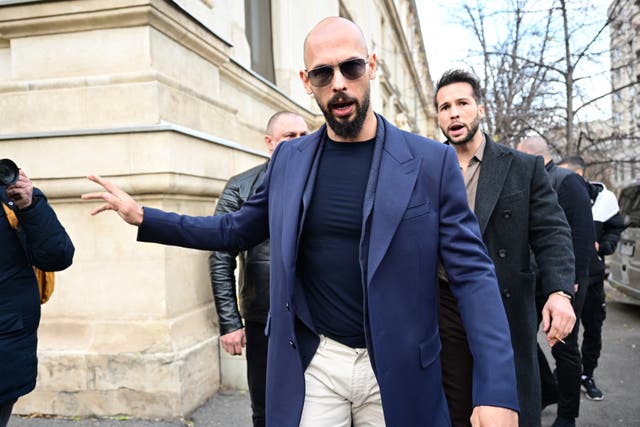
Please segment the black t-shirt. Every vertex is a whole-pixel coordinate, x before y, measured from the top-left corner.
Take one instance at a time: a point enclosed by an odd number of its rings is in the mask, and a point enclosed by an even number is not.
[[[314,189],[302,232],[298,264],[305,288],[305,293],[314,324],[318,332],[353,348],[362,348],[366,346],[364,335],[363,283],[359,259],[359,246],[362,230],[364,196],[368,180],[375,139],[356,143],[347,143],[332,141],[327,136],[320,161]]]

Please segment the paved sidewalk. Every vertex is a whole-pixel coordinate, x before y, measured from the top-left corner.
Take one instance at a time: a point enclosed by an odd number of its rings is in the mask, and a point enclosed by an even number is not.
[[[83,418],[79,417],[69,418],[51,418],[12,416],[7,427],[147,427],[251,427],[251,415],[249,393],[232,390],[221,390],[208,401],[191,414],[187,419],[168,421],[127,419],[123,417],[115,417],[107,419]]]
[[[603,401],[590,401],[581,392],[580,415],[576,421],[577,427],[640,427],[640,406],[638,402],[638,393],[640,386],[640,306],[623,304],[608,301],[607,306],[607,318],[604,323],[602,356],[599,361],[599,366],[595,372],[595,380],[605,395]],[[542,412],[542,427],[549,427],[555,419],[558,405],[551,405]],[[543,347],[553,367],[553,360],[548,353],[548,348]],[[581,326],[580,331],[581,338],[583,330]]]

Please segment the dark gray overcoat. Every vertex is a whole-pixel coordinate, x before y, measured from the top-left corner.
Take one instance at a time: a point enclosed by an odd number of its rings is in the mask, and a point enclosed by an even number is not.
[[[495,265],[500,290],[510,326],[517,375],[521,427],[539,427],[541,423],[540,385],[536,351],[537,320],[535,299],[536,283],[534,274],[531,269],[530,250],[535,254],[544,294],[559,290],[573,294],[574,272],[574,259],[570,229],[546,173],[542,157],[528,155],[492,141],[486,134],[486,145],[481,166],[475,203],[475,209],[484,242]]]

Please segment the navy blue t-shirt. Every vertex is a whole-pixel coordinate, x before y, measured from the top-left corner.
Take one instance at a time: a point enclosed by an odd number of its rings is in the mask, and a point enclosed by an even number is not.
[[[299,252],[299,269],[305,288],[305,293],[314,324],[318,332],[355,349],[366,347],[364,335],[363,286],[359,258],[359,244],[362,232],[363,203],[373,154],[375,138],[364,142],[348,143],[332,141],[327,136],[320,160],[314,190],[303,227]]]

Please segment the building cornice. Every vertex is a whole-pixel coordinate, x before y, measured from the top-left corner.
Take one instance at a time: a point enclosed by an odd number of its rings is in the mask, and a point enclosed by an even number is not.
[[[291,109],[291,105],[311,123],[316,124],[321,123],[320,116],[297,102],[286,94],[278,87],[231,58],[232,45],[191,16],[175,3],[167,0],[75,0],[71,2],[67,1],[17,3],[13,6],[0,6],[0,40],[41,35],[131,27],[149,26],[164,34],[220,68],[221,74],[242,89],[277,109]],[[205,96],[165,75],[152,71],[139,73],[126,73],[115,75],[57,79],[15,81],[0,84],[0,93],[7,92],[150,81],[154,79],[182,90],[228,110],[228,105]]]
[[[57,2],[41,2],[29,4],[26,8],[31,12],[27,15],[24,5],[11,7],[0,7],[2,12],[0,20],[0,37],[6,39],[93,30],[143,26],[148,25],[160,31],[215,64],[220,65],[228,61],[231,54],[231,45],[184,13],[174,14],[173,4],[163,0],[116,0],[110,1],[77,0]]]
[[[161,121],[160,123],[147,125],[100,128],[95,128],[60,130],[30,132],[26,132],[9,134],[0,134],[0,141],[48,138],[75,137],[80,136],[98,136],[120,134],[132,134],[158,132],[173,132],[232,149],[261,157],[268,158],[268,154],[263,151],[251,149],[229,140],[219,137],[188,127],[165,121]]]
[[[105,176],[124,190],[136,196],[143,195],[179,195],[190,198],[197,197],[219,197],[226,181],[223,180],[169,171],[163,172],[144,173],[128,172],[126,174]],[[0,135],[0,142],[9,141],[39,139],[49,139],[91,136],[101,137],[106,135],[155,133],[164,132],[172,132],[258,157],[258,162],[269,157],[266,152],[248,148],[229,140],[174,123],[163,121],[159,123],[151,125],[61,130],[53,131],[29,132]],[[74,199],[84,193],[95,191],[95,185],[90,182],[82,175],[62,178],[45,178],[33,177],[39,187],[44,190],[49,198],[56,199]]]

